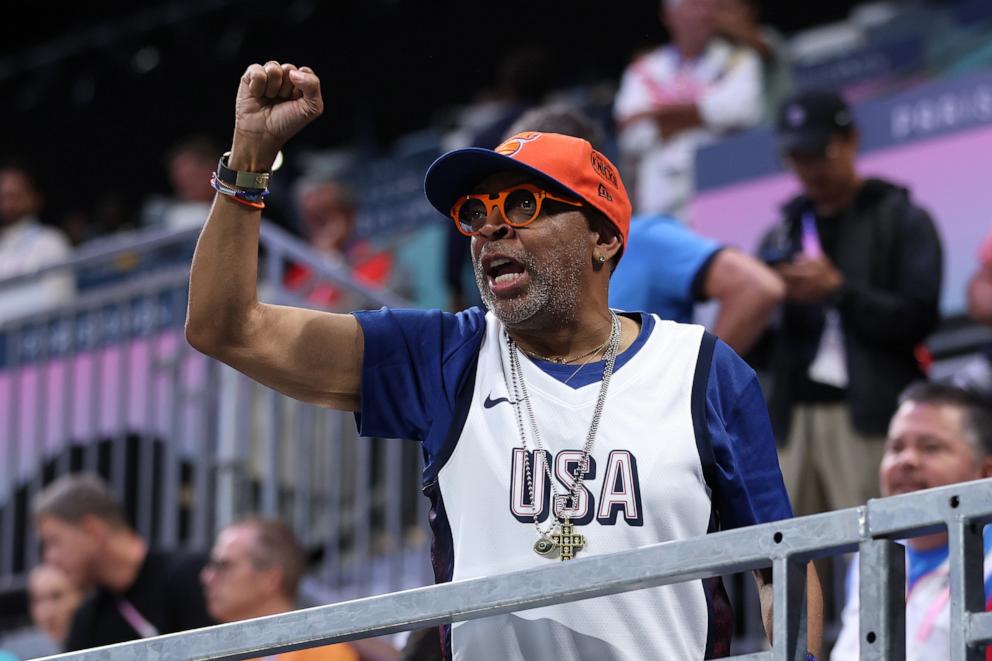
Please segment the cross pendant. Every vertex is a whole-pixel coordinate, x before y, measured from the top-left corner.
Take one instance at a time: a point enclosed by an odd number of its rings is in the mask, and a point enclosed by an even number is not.
[[[565,519],[560,526],[560,531],[550,536],[552,540],[558,547],[561,561],[569,560],[574,558],[575,553],[582,549],[586,544],[586,539],[581,533],[573,532],[574,527],[569,518]]]

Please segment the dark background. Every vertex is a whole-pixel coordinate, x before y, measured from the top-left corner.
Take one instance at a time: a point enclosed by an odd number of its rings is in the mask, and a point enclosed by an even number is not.
[[[327,111],[292,147],[353,144],[373,150],[385,150],[398,135],[427,126],[442,107],[469,101],[492,82],[499,57],[517,45],[541,43],[554,55],[558,86],[619,77],[634,50],[664,42],[666,34],[658,19],[658,2],[471,1],[377,0],[343,2],[232,0],[202,0],[198,2],[106,2],[72,6],[67,3],[8,3],[5,20],[0,22],[0,118],[4,130],[0,156],[27,158],[41,175],[49,200],[48,219],[72,208],[83,208],[106,191],[120,191],[133,206],[151,191],[168,192],[162,155],[169,146],[189,134],[206,131],[224,147],[232,129],[233,100],[240,74],[250,62],[274,59],[312,66],[321,77]],[[786,33],[846,16],[855,1],[803,3],[769,0],[764,5],[764,19]]]

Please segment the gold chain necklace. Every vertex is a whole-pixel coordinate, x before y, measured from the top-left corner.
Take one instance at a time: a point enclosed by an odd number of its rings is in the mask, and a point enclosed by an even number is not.
[[[610,335],[606,340],[598,346],[587,352],[572,358],[546,356],[521,348],[524,353],[530,357],[558,364],[565,364],[573,362],[596,355],[604,350],[610,342]]]

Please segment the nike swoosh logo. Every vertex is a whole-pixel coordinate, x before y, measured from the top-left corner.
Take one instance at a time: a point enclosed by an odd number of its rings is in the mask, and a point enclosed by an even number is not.
[[[487,395],[487,397],[484,403],[484,407],[488,409],[493,407],[500,403],[510,403],[508,399],[503,397],[492,400],[491,395]]]

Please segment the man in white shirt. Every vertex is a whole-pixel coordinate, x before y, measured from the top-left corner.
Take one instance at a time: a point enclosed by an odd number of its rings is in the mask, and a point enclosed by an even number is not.
[[[992,406],[987,399],[974,392],[942,383],[922,382],[908,388],[891,422],[879,471],[882,494],[888,496],[975,480],[992,476]],[[906,543],[906,660],[911,661],[939,661],[950,658],[949,639],[949,569],[947,532],[910,538]],[[830,658],[834,661],[856,661],[859,657],[859,603],[858,566],[855,558],[849,573],[847,602],[842,615],[842,629]],[[986,604],[992,594],[992,528],[986,528],[984,544],[985,554],[985,586]]]
[[[35,280],[4,286],[3,279],[31,272],[51,263],[67,258],[71,252],[70,244],[61,232],[53,228],[42,225],[37,216],[43,205],[43,199],[29,173],[20,166],[7,165],[0,167],[0,322],[20,317],[62,304],[71,298],[74,292],[72,276],[54,272]]]
[[[615,102],[614,113],[620,132],[620,148],[626,165],[634,175],[634,210],[640,214],[667,214],[686,219],[686,206],[694,189],[693,167],[696,148],[729,131],[753,126],[760,121],[764,109],[761,60],[750,48],[733,45],[715,36],[715,0],[662,0],[661,17],[671,34],[670,44],[649,52],[634,60],[626,69]]]

